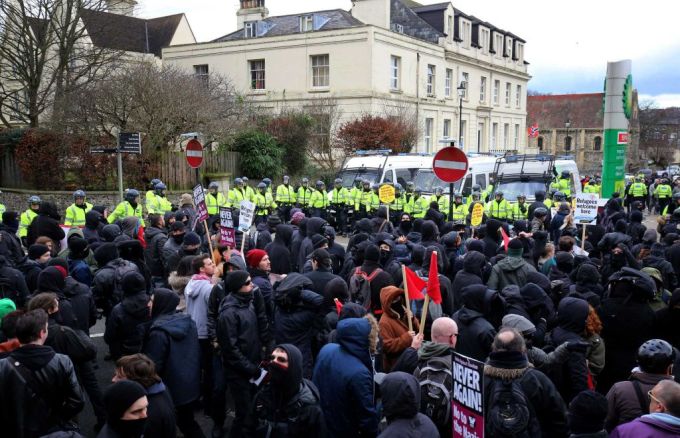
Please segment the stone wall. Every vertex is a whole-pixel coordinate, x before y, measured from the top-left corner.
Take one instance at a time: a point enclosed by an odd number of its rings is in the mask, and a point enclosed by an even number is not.
[[[62,215],[66,208],[73,203],[72,192],[59,191],[49,192],[33,192],[24,190],[0,188],[0,202],[6,206],[7,211],[16,211],[21,212],[28,208],[27,200],[32,195],[36,195],[40,196],[42,200],[56,203],[59,211]],[[103,205],[113,209],[119,202],[118,192],[110,192],[87,192],[87,201],[94,205]],[[173,203],[177,204],[179,200],[180,195],[186,192],[173,192],[168,194],[168,199]],[[142,199],[144,193],[142,191]]]

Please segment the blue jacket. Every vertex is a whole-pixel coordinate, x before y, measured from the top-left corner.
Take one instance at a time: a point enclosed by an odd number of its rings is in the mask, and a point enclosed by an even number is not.
[[[69,257],[68,262],[69,272],[71,276],[79,282],[91,287],[92,285],[93,276],[88,264],[84,260],[80,259],[70,259]]]
[[[339,321],[337,328],[337,343],[328,344],[322,348],[318,356],[312,380],[319,390],[321,403],[328,430],[328,437],[346,438],[378,435],[378,419],[374,402],[373,371],[369,348],[369,336],[371,332],[371,325],[366,318],[349,318]]]
[[[152,322],[144,348],[144,353],[152,359],[156,366],[156,371],[170,391],[175,406],[182,406],[197,400],[200,394],[199,386],[201,373],[200,356],[200,350],[196,325],[188,314],[174,314],[162,315]]]

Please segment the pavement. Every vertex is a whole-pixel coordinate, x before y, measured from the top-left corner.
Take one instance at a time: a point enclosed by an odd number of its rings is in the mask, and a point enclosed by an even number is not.
[[[105,322],[102,318],[91,330],[91,337],[97,347],[98,355],[97,360],[98,366],[96,373],[102,391],[110,385],[114,372],[114,363],[111,361],[104,360],[104,355],[108,352],[108,348],[104,341],[103,336],[105,328]],[[94,415],[89,402],[79,416],[79,421],[82,430],[82,434],[87,437],[96,437],[93,428],[95,421]],[[195,417],[197,421],[202,428],[205,435],[209,438],[212,428],[212,420],[204,415],[202,409],[198,408],[195,412]],[[656,229],[657,224],[656,219],[657,215],[650,215],[645,218],[644,223],[648,228]],[[349,239],[339,236],[335,238],[338,243],[346,247]],[[229,412],[225,429],[226,431],[233,416],[233,407],[230,413]]]

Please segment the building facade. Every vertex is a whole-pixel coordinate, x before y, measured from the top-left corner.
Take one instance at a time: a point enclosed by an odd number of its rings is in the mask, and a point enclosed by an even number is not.
[[[589,93],[585,94],[545,95],[527,96],[527,126],[531,127],[538,126],[539,132],[537,136],[528,140],[529,149],[554,155],[571,156],[577,163],[581,174],[591,175],[602,172],[604,139],[604,93]],[[639,141],[639,130],[637,96],[635,91],[633,101],[633,111],[630,122],[630,142],[627,149],[627,169],[638,166],[637,154]]]
[[[264,0],[241,0],[236,31],[208,43],[176,45],[163,49],[163,62],[182,67],[199,75],[215,73],[229,77],[237,88],[263,106],[277,112],[285,109],[312,106],[317,102],[334,101],[340,115],[337,126],[368,113],[373,115],[407,113],[416,119],[420,135],[413,152],[434,152],[442,147],[441,138],[458,139],[468,152],[525,151],[527,147],[526,118],[527,63],[524,58],[525,41],[511,33],[457,10],[449,2],[426,6],[407,0],[354,0],[352,11],[336,10],[305,12],[294,15],[269,17]]]

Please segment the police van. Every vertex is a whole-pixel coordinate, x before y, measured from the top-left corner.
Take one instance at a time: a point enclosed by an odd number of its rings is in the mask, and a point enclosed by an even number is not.
[[[378,150],[376,151],[357,151],[355,156],[346,158],[337,177],[342,180],[342,185],[348,188],[352,187],[357,179],[365,180],[380,184],[397,182],[405,188],[407,183],[413,181],[419,170],[426,168],[432,168],[433,154],[404,154],[390,155],[391,150]]]

